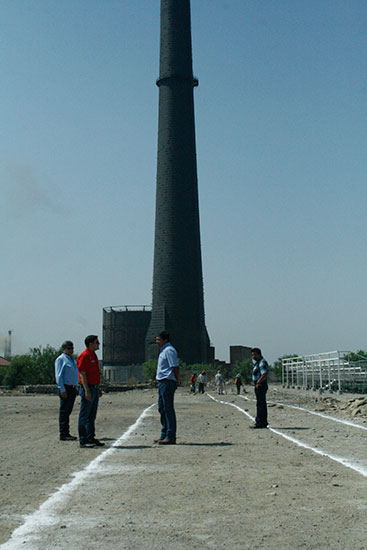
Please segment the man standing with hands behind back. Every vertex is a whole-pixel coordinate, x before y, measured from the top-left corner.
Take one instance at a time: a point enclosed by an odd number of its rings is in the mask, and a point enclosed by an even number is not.
[[[56,383],[58,387],[60,399],[59,420],[60,441],[73,441],[77,439],[75,436],[70,435],[69,426],[69,418],[73,409],[75,399],[78,393],[78,371],[76,362],[73,356],[74,347],[72,342],[68,340],[63,342],[62,347],[62,354],[55,360],[55,373]]]
[[[77,357],[77,365],[79,372],[79,380],[81,384],[80,393],[81,399],[78,428],[79,434],[80,447],[89,448],[100,446],[104,446],[104,444],[95,438],[95,421],[97,413],[99,398],[103,392],[99,389],[100,379],[99,364],[97,356],[95,352],[99,349],[100,343],[97,335],[90,335],[85,338],[86,349]]]
[[[176,417],[174,407],[174,394],[180,382],[180,369],[176,350],[169,341],[169,332],[163,331],[156,337],[156,342],[160,349],[158,360],[156,378],[158,382],[158,409],[160,413],[161,423],[161,434],[160,439],[154,441],[162,445],[176,444]]]
[[[266,392],[267,394],[268,386],[267,380],[269,369],[269,365],[262,355],[260,348],[253,348],[251,351],[252,358],[254,363],[253,372],[253,378],[255,389],[257,412],[255,422],[256,423],[249,428],[260,429],[266,428],[268,424],[267,413]]]

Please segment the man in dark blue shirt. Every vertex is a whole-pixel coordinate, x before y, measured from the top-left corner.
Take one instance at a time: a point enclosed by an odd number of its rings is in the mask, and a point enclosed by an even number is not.
[[[268,389],[267,378],[269,370],[269,366],[266,360],[263,358],[261,350],[258,348],[253,348],[251,351],[252,358],[254,362],[253,372],[252,376],[255,386],[255,391],[257,406],[257,413],[254,425],[250,426],[252,428],[258,429],[266,428],[268,424],[267,417],[267,412],[266,393]]]

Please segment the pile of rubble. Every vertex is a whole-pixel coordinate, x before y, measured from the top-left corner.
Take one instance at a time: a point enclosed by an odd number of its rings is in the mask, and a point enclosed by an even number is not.
[[[317,397],[313,399],[315,406],[315,411],[320,412],[331,410],[341,410],[350,415],[354,417],[359,416],[363,417],[367,417],[367,397],[358,397],[350,399],[346,402],[341,401],[330,397]]]
[[[367,398],[365,397],[357,397],[359,398],[355,398],[348,400],[344,407],[342,407],[342,410],[344,410],[348,412],[354,417],[359,415],[362,416],[367,416]]]

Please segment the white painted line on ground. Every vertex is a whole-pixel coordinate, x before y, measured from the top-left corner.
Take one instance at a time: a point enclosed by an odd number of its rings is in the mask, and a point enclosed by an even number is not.
[[[250,414],[246,411],[237,405],[233,404],[235,403],[230,403],[216,398],[211,395],[212,394],[207,393],[208,396],[214,401],[222,404],[226,404],[231,406],[235,408],[245,415],[250,419],[255,422],[255,418]]]
[[[280,402],[268,401],[268,404],[272,404],[279,405],[291,408],[305,412],[317,416],[352,427],[360,429],[367,431],[367,427],[351,422],[351,421],[339,419],[319,412],[309,410],[305,408]],[[249,401],[250,400],[248,397],[240,395],[241,398]],[[253,401],[255,400],[250,399]]]
[[[367,478],[367,469],[359,465],[353,461],[348,458],[340,457],[329,453],[321,449],[315,448],[307,444],[279,431],[269,427],[268,429],[274,433],[281,436],[290,441],[296,444],[297,446],[308,449],[319,455],[326,457],[340,464],[357,472],[363,476]]]
[[[266,429],[278,435],[295,444],[300,447],[310,450],[317,454],[328,458],[339,463],[340,464],[357,472],[367,478],[367,469],[362,467],[354,462],[347,458],[337,456],[329,453],[321,449],[318,449],[309,445],[306,443],[275,429],[269,427]],[[214,401],[219,403],[224,404],[231,406],[235,408],[247,416],[254,421],[255,419],[246,411],[233,403],[228,402],[221,400],[215,398],[208,393],[207,395]]]
[[[100,454],[93,460],[82,470],[72,474],[73,478],[70,482],[64,484],[41,505],[38,510],[25,517],[24,523],[14,530],[9,540],[0,546],[0,550],[18,550],[21,548],[29,550],[35,547],[33,543],[37,543],[37,534],[45,528],[56,524],[60,519],[58,512],[67,499],[81,483],[85,481],[87,477],[94,474],[98,471],[100,464],[107,456],[116,451],[116,449],[123,441],[127,440],[133,431],[138,427],[150,410],[155,405],[154,403],[146,408],[134,423],[115,441],[113,445]]]

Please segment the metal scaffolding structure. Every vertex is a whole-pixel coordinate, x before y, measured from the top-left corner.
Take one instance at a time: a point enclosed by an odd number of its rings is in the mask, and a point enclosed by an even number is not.
[[[342,391],[347,389],[358,388],[367,386],[367,358],[350,351],[344,351],[338,350],[336,351],[327,352],[316,354],[283,358],[282,361],[282,385],[288,387],[301,387],[304,389],[325,389]]]

